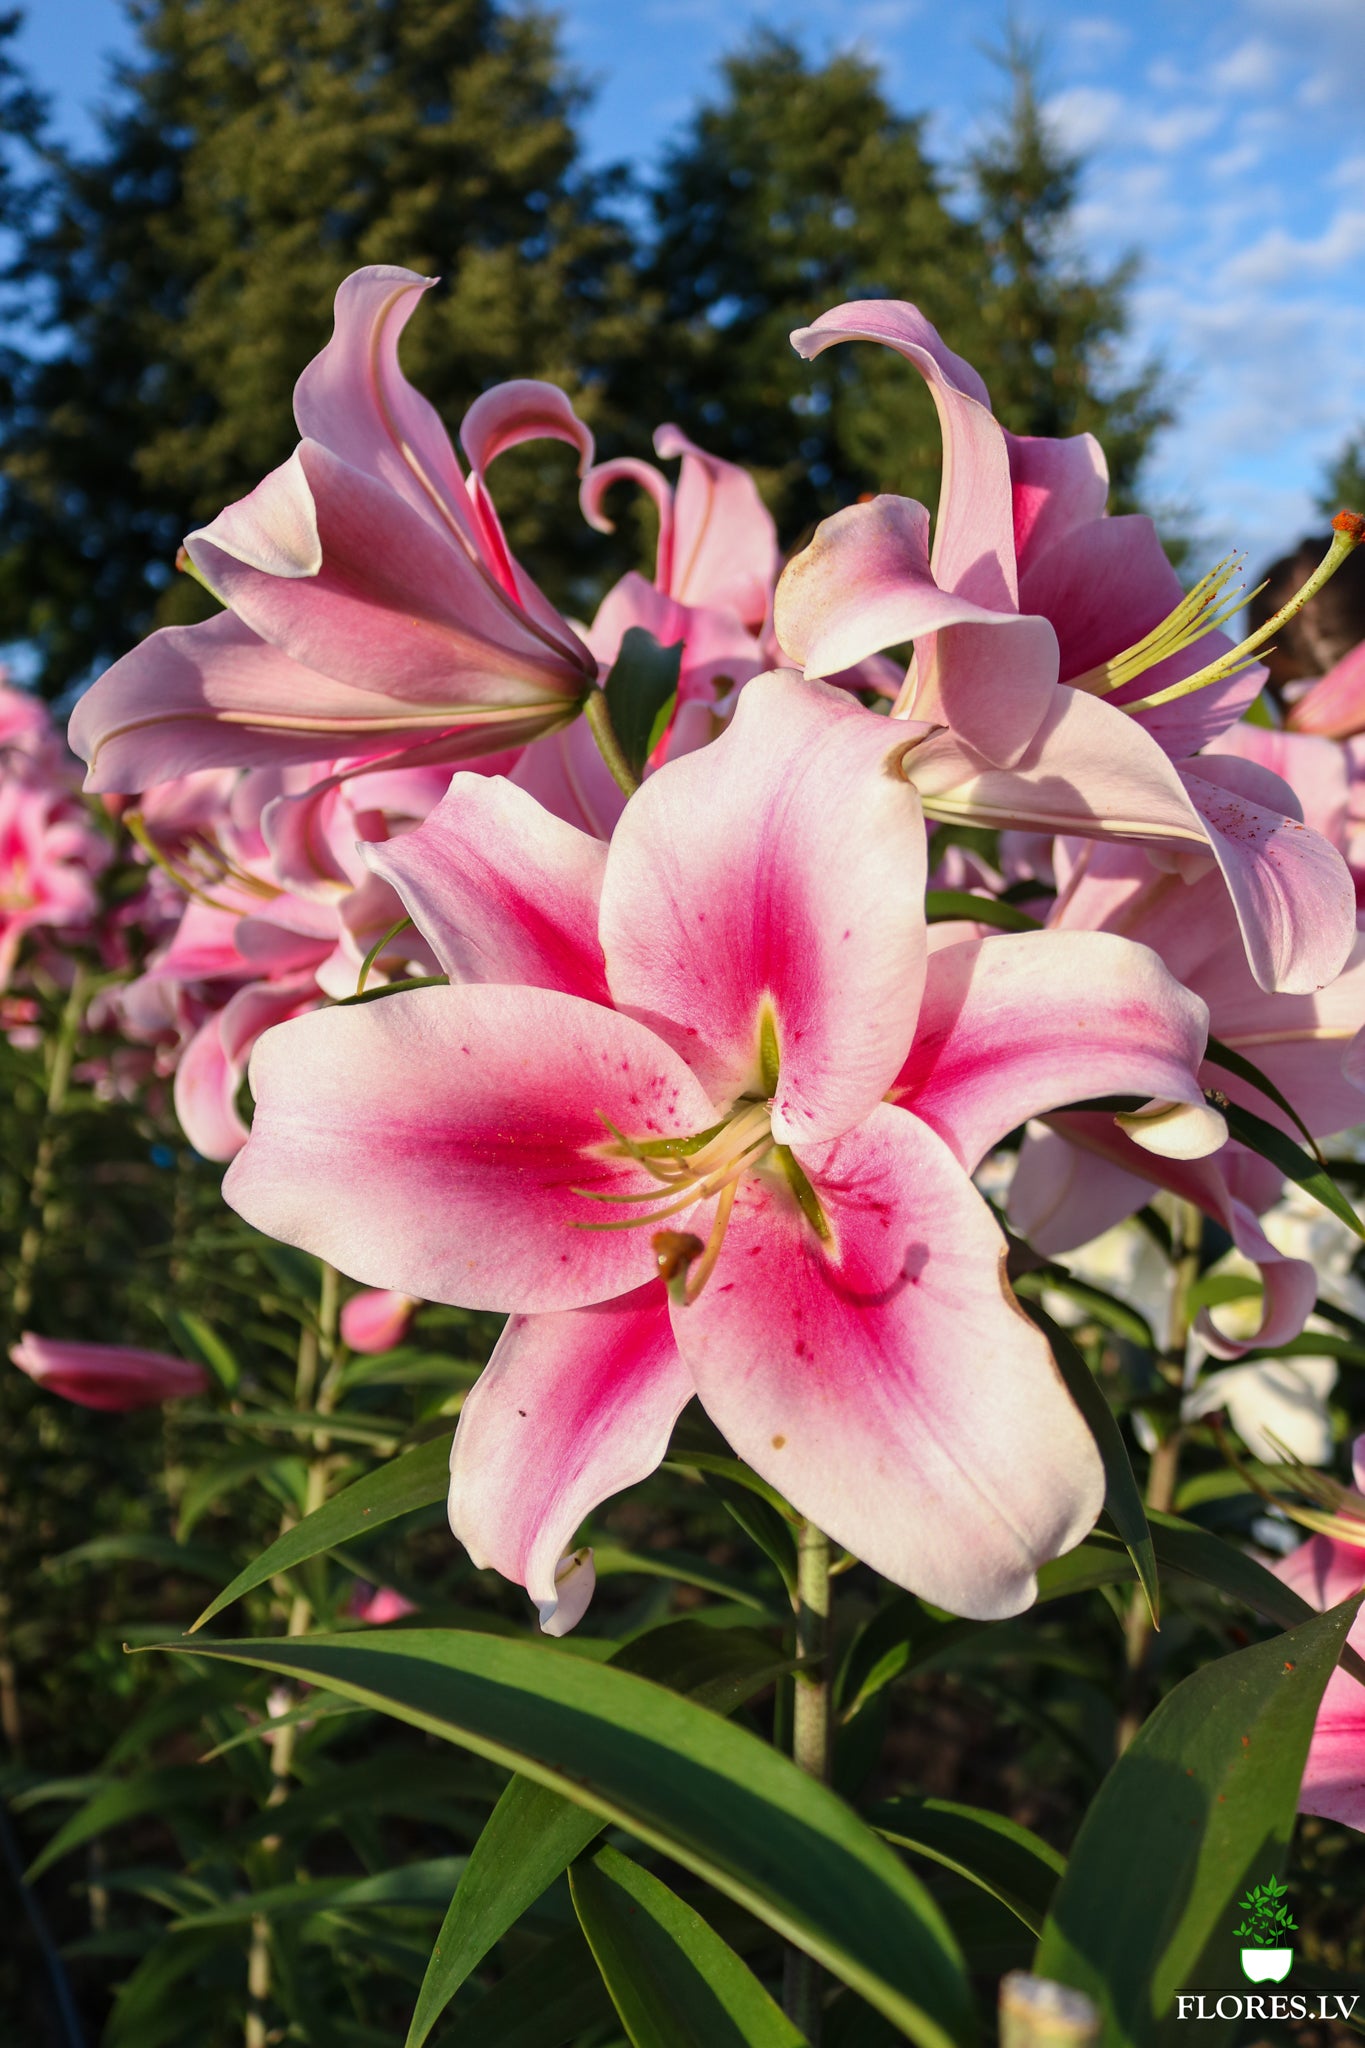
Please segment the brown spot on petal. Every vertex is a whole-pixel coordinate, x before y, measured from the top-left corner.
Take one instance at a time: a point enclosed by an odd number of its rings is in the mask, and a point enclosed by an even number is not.
[[[780,1449],[785,1446],[786,1440],[785,1436],[780,1433],[773,1436],[771,1440],[773,1449]]]

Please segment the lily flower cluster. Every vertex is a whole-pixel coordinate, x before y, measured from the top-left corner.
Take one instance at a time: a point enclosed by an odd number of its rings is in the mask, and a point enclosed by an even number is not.
[[[134,796],[138,843],[187,895],[180,921],[118,998],[126,1032],[160,1048],[191,1142],[230,1165],[224,1194],[248,1221],[361,1282],[352,1343],[395,1342],[422,1299],[507,1313],[504,1336],[462,1412],[452,1457],[450,1521],[474,1560],[524,1584],[551,1634],[574,1626],[594,1588],[579,1529],[600,1503],[657,1467],[681,1409],[695,1397],[740,1456],[803,1515],[890,1580],[964,1616],[1008,1616],[1034,1598],[1037,1570],[1091,1528],[1105,1492],[1096,1444],[1004,1273],[1008,1238],[973,1176],[1012,1139],[1011,1226],[1044,1254],[1079,1245],[1165,1188],[1212,1216],[1261,1274],[1264,1306],[1255,1332],[1200,1326],[1218,1357],[1296,1335],[1314,1305],[1311,1268],[1277,1250],[1261,1224],[1282,1177],[1228,1136],[1229,1103],[1294,1132],[1278,1098],[1319,1138],[1365,1117],[1365,953],[1357,936],[1359,762],[1301,706],[1293,734],[1248,724],[1272,627],[1234,646],[1228,564],[1186,594],[1147,518],[1108,516],[1105,462],[1093,438],[1023,439],[1000,427],[982,380],[908,303],[842,305],[792,337],[803,356],[859,340],[892,349],[928,385],[944,434],[939,513],[890,493],[834,515],[787,564],[751,478],[664,425],[654,447],[678,479],[637,457],[595,463],[591,432],[556,387],[523,379],[483,395],[452,442],[398,365],[399,334],[432,281],[376,266],[341,286],[333,338],[298,381],[296,453],[185,544],[184,562],[224,607],[208,623],[158,632],[93,684],[70,724],[92,791]],[[561,616],[510,551],[487,479],[499,453],[536,436],[567,442],[579,458],[582,515],[603,529],[612,492],[642,488],[659,516],[654,576],[626,575],[586,625]],[[671,687],[642,697],[641,635]],[[1343,514],[1324,575],[1365,533]],[[925,890],[948,887],[956,921],[931,923]]]

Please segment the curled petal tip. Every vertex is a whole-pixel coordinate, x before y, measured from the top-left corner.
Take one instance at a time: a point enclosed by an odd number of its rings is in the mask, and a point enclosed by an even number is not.
[[[1219,1110],[1208,1104],[1154,1102],[1138,1112],[1117,1115],[1115,1121],[1137,1145],[1159,1157],[1186,1160],[1202,1158],[1220,1149],[1228,1137],[1226,1122]]]
[[[584,1546],[562,1557],[556,1567],[554,1598],[539,1604],[538,1612],[542,1632],[554,1638],[571,1632],[586,1611],[595,1589],[595,1567],[592,1547]]]

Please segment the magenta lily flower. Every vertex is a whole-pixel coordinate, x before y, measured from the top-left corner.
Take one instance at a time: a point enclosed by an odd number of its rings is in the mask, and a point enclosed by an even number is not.
[[[167,1354],[133,1348],[45,1338],[26,1331],[10,1352],[11,1361],[39,1385],[79,1405],[108,1412],[126,1412],[205,1392],[212,1382],[202,1367]]]
[[[353,273],[337,291],[334,336],[295,385],[295,414],[302,440],[289,460],[185,543],[195,570],[228,610],[205,624],[157,632],[103,675],[81,699],[71,721],[72,744],[90,765],[89,788],[135,790],[205,767],[417,754],[446,762],[518,745],[574,717],[597,670],[592,656],[511,556],[484,479],[496,455],[530,437],[566,440],[590,463],[592,436],[560,389],[527,379],[500,385],[474,402],[460,428],[470,473],[464,474],[436,413],[402,376],[397,353],[400,332],[431,280],[389,265]]]
[[[663,647],[681,647],[676,708],[647,765],[647,771],[709,742],[721,727],[720,701],[770,665],[764,644],[779,560],[775,526],[746,470],[697,448],[676,426],[664,425],[655,434],[655,450],[661,459],[682,458],[676,487],[653,465],[628,456],[596,465],[584,477],[579,497],[587,522],[600,532],[614,530],[604,511],[605,494],[615,485],[628,482],[641,485],[655,502],[659,523],[654,580],[629,572],[606,594],[585,637],[604,677],[610,671],[630,627],[641,627]],[[556,815],[604,840],[610,838],[625,800],[584,721],[579,721],[528,746],[510,775]]]
[[[75,804],[46,784],[41,775],[0,773],[0,993],[6,989],[26,936],[87,925],[97,910],[96,877],[110,859],[110,846]]]
[[[1339,1668],[1329,1678],[1317,1716],[1300,1790],[1298,1811],[1332,1819],[1365,1833],[1365,1689],[1351,1673]],[[1349,1512],[1337,1516],[1343,1535],[1314,1534],[1274,1568],[1275,1574],[1321,1612],[1356,1594],[1365,1582],[1365,1437],[1357,1437],[1351,1450],[1356,1493],[1349,1497]],[[1353,1625],[1346,1641],[1359,1654],[1365,1654],[1365,1616],[1363,1612]]]
[[[1253,665],[1183,695],[1178,686],[1230,647],[1224,635],[1203,631],[1217,616],[1218,587],[1187,600],[1147,518],[1103,516],[1108,482],[1102,454],[1092,437],[1029,439],[1008,435],[991,414],[986,386],[911,304],[871,300],[838,307],[791,337],[807,357],[843,340],[872,339],[895,349],[925,377],[944,431],[944,483],[931,551],[928,512],[911,500],[886,495],[835,514],[781,576],[774,619],[780,644],[809,676],[841,672],[879,649],[913,640],[916,653],[896,712],[920,722],[921,744],[907,768],[933,818],[1154,843],[1181,859],[1216,860],[1235,904],[1250,964],[1261,986],[1304,992],[1328,983],[1343,965],[1354,936],[1354,898],[1339,853],[1303,828],[1291,795],[1234,761],[1189,758],[1234,722],[1260,685]]]
[[[571,1625],[591,1592],[590,1560],[571,1545],[585,1515],[658,1465],[677,1414],[694,1393],[741,1456],[810,1518],[889,1578],[964,1614],[1011,1614],[1032,1598],[1037,1564],[1075,1544],[1096,1515],[1104,1487],[1095,1448],[1040,1339],[1003,1282],[1004,1240],[969,1176],[986,1150],[1034,1109],[1119,1088],[1182,1106],[1215,1145],[1223,1131],[1197,1086],[1206,1012],[1145,949],[1100,933],[1030,935],[925,952],[923,816],[898,767],[906,735],[827,686],[772,674],[747,685],[725,735],[645,782],[606,847],[554,818],[509,783],[461,774],[423,827],[367,856],[400,894],[455,984],[301,1018],[263,1037],[251,1064],[256,1123],[224,1186],[229,1201],[256,1226],[326,1257],[365,1284],[512,1314],[491,1364],[464,1406],[452,1458],[451,1523],[473,1557],[526,1585],[552,1632]]]
[[[1365,937],[1358,937],[1344,972],[1321,992],[1299,995],[1267,993],[1248,969],[1232,905],[1215,874],[1188,881],[1177,871],[1158,869],[1139,849],[1076,843],[1049,925],[1056,930],[1109,930],[1156,950],[1177,978],[1207,1002],[1212,1034],[1253,1062],[1291,1103],[1315,1137],[1328,1137],[1358,1123],[1365,1114]],[[1139,1151],[1109,1117],[1069,1111],[1024,1139],[1010,1197],[1011,1221],[1041,1252],[1058,1254],[1088,1241],[1142,1207],[1158,1185],[1194,1202],[1228,1231],[1239,1250],[1260,1267],[1264,1289],[1263,1320],[1254,1337],[1240,1343],[1223,1334],[1207,1310],[1199,1318],[1200,1335],[1215,1354],[1232,1357],[1251,1347],[1282,1343],[1300,1333],[1317,1297],[1312,1266],[1276,1251],[1256,1219],[1281,1196],[1283,1177],[1267,1162],[1231,1141],[1215,1158],[1165,1159]],[[1341,751],[1320,740],[1240,727],[1219,743],[1251,767],[1275,765],[1303,791],[1311,820],[1326,834],[1340,831],[1346,802]],[[1200,1075],[1207,1088],[1219,1090],[1297,1139],[1297,1129],[1269,1098],[1236,1075],[1210,1061]]]
[[[1365,731],[1365,641],[1350,650],[1289,707],[1286,723],[1292,731],[1343,740]]]

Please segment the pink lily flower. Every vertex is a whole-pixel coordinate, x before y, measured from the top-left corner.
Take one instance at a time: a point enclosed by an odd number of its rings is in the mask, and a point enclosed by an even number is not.
[[[395,1290],[365,1290],[353,1296],[343,1305],[340,1315],[340,1332],[344,1343],[354,1352],[365,1354],[382,1354],[399,1346],[408,1334],[420,1301]]]
[[[470,467],[465,476],[436,413],[406,381],[398,364],[398,336],[431,280],[392,266],[370,266],[345,279],[337,294],[335,332],[295,385],[295,414],[302,440],[288,461],[184,544],[196,573],[229,609],[209,622],[157,632],[98,679],[72,714],[71,743],[90,765],[88,788],[133,790],[211,766],[313,761],[323,756],[461,759],[520,744],[574,717],[597,671],[592,656],[511,556],[484,479],[496,455],[525,440],[547,436],[569,442],[589,464],[592,437],[561,390],[522,379],[485,392],[466,413],[459,435]]]
[[[373,1589],[358,1587],[348,1609],[352,1617],[368,1626],[377,1626],[400,1620],[419,1611],[417,1604],[392,1588],[384,1587]]]
[[[1148,519],[1103,517],[1108,474],[1094,438],[1030,439],[1008,435],[991,414],[986,386],[911,304],[865,300],[836,308],[791,338],[806,357],[847,339],[872,339],[895,349],[925,377],[944,431],[944,483],[931,553],[928,512],[913,501],[885,495],[832,516],[782,574],[774,614],[779,643],[809,676],[830,675],[886,647],[914,640],[916,654],[896,711],[921,723],[921,746],[906,767],[931,817],[1153,843],[1181,859],[1216,860],[1235,905],[1249,960],[1261,986],[1305,993],[1330,981],[1344,964],[1354,933],[1353,893],[1338,852],[1304,829],[1286,789],[1234,759],[1189,758],[1236,719],[1260,685],[1255,667],[1161,703],[1160,697],[1230,645],[1221,634],[1199,635],[1217,600],[1191,610]]]
[[[1345,740],[1365,731],[1365,641],[1351,649],[1288,708],[1286,721],[1291,731]]]
[[[460,775],[422,828],[367,855],[404,899],[455,984],[301,1018],[263,1037],[251,1062],[256,1122],[224,1185],[228,1201],[262,1230],[323,1255],[365,1284],[512,1314],[496,1354],[463,1409],[452,1459],[451,1523],[474,1559],[526,1585],[551,1633],[573,1625],[591,1590],[591,1556],[570,1547],[585,1515],[658,1465],[678,1413],[694,1393],[742,1457],[830,1535],[894,1581],[964,1614],[1007,1615],[1029,1604],[1037,1565],[1079,1540],[1104,1491],[1095,1448],[1040,1339],[1002,1281],[1003,1239],[969,1176],[988,1148],[1030,1111],[1117,1086],[1182,1106],[1210,1145],[1223,1135],[1196,1082],[1206,1012],[1146,950],[1103,934],[1047,934],[949,947],[928,957],[922,903],[927,844],[918,800],[898,771],[907,736],[828,686],[770,674],[744,688],[728,730],[709,748],[662,767],[629,803],[608,847],[554,818],[508,782]]]
[[[133,1348],[45,1338],[26,1331],[10,1352],[12,1362],[41,1386],[79,1405],[107,1412],[125,1412],[205,1392],[212,1382],[202,1367],[169,1355]]]
[[[1315,1137],[1328,1137],[1357,1123],[1365,1114],[1365,937],[1358,937],[1344,972],[1324,990],[1298,995],[1267,993],[1250,973],[1232,906],[1216,874],[1189,879],[1155,866],[1140,850],[1091,842],[1070,848],[1071,865],[1049,921],[1052,930],[1112,930],[1153,948],[1179,980],[1207,1002],[1212,1034],[1256,1064],[1291,1103]],[[1010,1193],[1010,1219],[1039,1251],[1056,1255],[1088,1241],[1142,1207],[1158,1185],[1194,1202],[1228,1231],[1239,1250],[1260,1267],[1265,1290],[1263,1320],[1255,1336],[1240,1343],[1223,1333],[1207,1310],[1199,1318],[1200,1335],[1217,1356],[1234,1357],[1249,1348],[1283,1343],[1301,1331],[1317,1297],[1316,1277],[1307,1261],[1284,1257],[1267,1239],[1256,1217],[1280,1198],[1283,1177],[1264,1160],[1231,1142],[1215,1157],[1167,1161],[1139,1151],[1109,1117],[1071,1112],[1052,1120],[1050,1132],[1026,1135]],[[1248,763],[1285,769],[1308,798],[1310,817],[1324,832],[1339,833],[1345,792],[1340,753],[1325,741],[1240,727],[1217,744]],[[1208,1061],[1200,1079],[1298,1140],[1296,1129],[1271,1100],[1230,1071]]]
[[[344,782],[328,776],[320,794],[296,792],[323,769],[318,764],[280,771],[259,769],[230,780],[216,808],[205,808],[209,790],[176,785],[174,800],[144,802],[142,816],[178,828],[169,833],[168,857],[195,890],[170,940],[117,1000],[127,1030],[165,1043],[164,1071],[174,1070],[174,1106],[185,1135],[204,1157],[227,1162],[247,1140],[236,1101],[252,1048],[263,1031],[323,1001],[355,994],[363,961],[376,943],[382,948],[370,971],[376,987],[393,973],[429,972],[435,965],[419,936],[393,931],[404,915],[398,897],[361,859],[356,844],[408,828],[430,809],[450,778],[441,769],[406,769]]]
[[[0,772],[0,993],[6,989],[26,935],[89,925],[97,908],[96,877],[109,861],[110,847],[87,818],[40,778]]]
[[[676,488],[655,466],[628,456],[593,466],[584,477],[579,497],[586,520],[599,532],[614,530],[603,509],[607,490],[624,481],[640,484],[655,502],[660,523],[653,583],[631,571],[607,593],[585,638],[603,676],[608,675],[630,627],[642,627],[663,647],[681,646],[677,704],[645,772],[714,739],[722,723],[721,701],[770,665],[765,640],[779,560],[775,526],[746,470],[697,448],[676,426],[664,425],[654,435],[659,458],[682,457]],[[626,802],[585,723],[579,721],[528,746],[510,776],[556,815],[604,840],[609,839]]]
[[[1351,1673],[1339,1668],[1329,1678],[1317,1717],[1299,1794],[1298,1811],[1329,1818],[1365,1833],[1365,1689]],[[1321,1612],[1354,1595],[1365,1582],[1365,1545],[1316,1532],[1274,1568],[1275,1574]],[[1349,1522],[1341,1516],[1342,1526],[1365,1537],[1365,1437],[1357,1437],[1351,1450],[1355,1488]],[[1365,1655],[1365,1615],[1363,1611],[1348,1633],[1348,1646]]]

